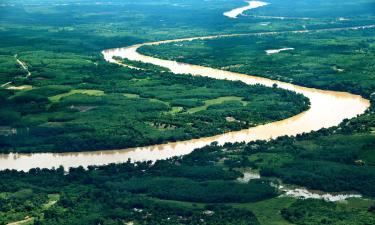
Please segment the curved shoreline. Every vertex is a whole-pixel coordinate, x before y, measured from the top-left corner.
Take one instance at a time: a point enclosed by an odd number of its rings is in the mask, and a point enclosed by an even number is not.
[[[231,10],[224,13],[222,14],[225,16],[229,18],[235,19],[239,17],[238,16],[243,14],[245,11],[261,7],[269,5],[269,3],[260,1],[244,1],[249,4],[246,6],[236,8]]]
[[[247,142],[257,140],[266,140],[287,135],[292,136],[338,125],[342,120],[352,118],[363,113],[370,105],[369,101],[358,95],[347,93],[309,88],[264,78],[199,66],[145,56],[137,52],[138,48],[147,45],[155,45],[187,41],[253,35],[273,35],[291,32],[295,33],[308,32],[333,31],[355,29],[375,28],[375,24],[366,26],[312,30],[287,31],[283,32],[269,32],[246,34],[234,34],[187,38],[146,43],[123,48],[104,50],[102,54],[107,62],[119,64],[112,58],[115,56],[149,63],[168,68],[175,74],[189,74],[227,80],[239,80],[249,85],[260,84],[270,87],[275,84],[281,88],[302,94],[310,99],[311,106],[308,110],[290,118],[238,131],[202,138],[144,147],[140,147],[117,150],[113,150],[67,153],[38,153],[24,154],[18,153],[0,154],[0,170],[11,169],[27,171],[32,168],[55,168],[61,165],[66,168],[82,166],[86,167],[90,165],[101,165],[124,162],[129,159],[136,161],[165,159],[170,157],[188,154],[194,150],[214,142],[221,144],[228,142]]]

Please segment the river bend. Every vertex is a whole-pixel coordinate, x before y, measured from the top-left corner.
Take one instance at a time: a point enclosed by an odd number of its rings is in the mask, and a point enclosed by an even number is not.
[[[131,148],[118,150],[109,150],[74,153],[64,153],[0,154],[0,170],[9,169],[23,170],[26,171],[32,168],[50,168],[57,167],[61,165],[66,168],[82,166],[86,167],[90,165],[103,165],[111,163],[118,163],[127,161],[129,158],[133,161],[152,160],[165,159],[170,157],[188,154],[194,150],[214,142],[221,144],[228,142],[247,142],[255,140],[266,140],[286,135],[295,135],[309,132],[338,125],[341,122],[345,119],[349,119],[363,113],[370,105],[369,101],[359,96],[344,92],[330,91],[304,87],[274,80],[211,68],[155,58],[138,53],[136,50],[142,46],[195,40],[200,39],[209,39],[251,35],[274,35],[287,32],[265,32],[267,33],[221,35],[214,36],[187,38],[140,44],[128,47],[105,50],[101,53],[108,62],[115,63],[119,63],[112,58],[116,56],[131,60],[135,60],[168,68],[175,74],[189,74],[208,77],[216,79],[238,80],[250,85],[261,84],[270,87],[275,83],[281,88],[302,94],[310,99],[311,105],[310,109],[293,117],[243,130],[202,138],[144,147]],[[367,29],[374,28],[374,25],[356,27],[324,29],[311,31],[307,30],[295,31],[286,31],[295,33],[306,32],[314,32],[333,31],[349,29]]]

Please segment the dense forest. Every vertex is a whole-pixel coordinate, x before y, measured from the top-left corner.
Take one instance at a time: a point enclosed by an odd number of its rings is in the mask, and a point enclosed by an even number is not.
[[[137,10],[141,7],[144,16],[151,16],[150,8],[129,3],[122,5],[105,4],[100,7],[88,4],[78,10],[73,3],[61,6],[48,4],[40,6],[31,4],[0,7],[1,18],[0,55],[1,60],[0,75],[0,103],[2,108],[0,112],[0,152],[55,152],[115,149],[150,145],[214,135],[229,131],[238,130],[296,115],[309,107],[309,102],[305,97],[279,89],[256,86],[248,86],[239,82],[228,82],[185,75],[175,75],[164,69],[135,62],[125,62],[142,68],[142,70],[125,68],[105,62],[100,51],[107,47],[129,45],[147,40],[135,38],[142,36],[150,40],[161,35],[150,21],[137,20],[137,27],[153,26],[149,36],[133,34],[134,30],[120,31],[116,28],[110,28],[116,37],[106,37],[109,28],[104,29],[101,24],[112,20],[112,16],[104,17],[96,11],[109,10],[116,15],[128,9]],[[122,16],[116,25],[127,24],[128,16]],[[93,11],[98,13],[87,18],[86,14]],[[36,26],[25,26],[31,19]],[[73,12],[73,17],[66,16]],[[141,4],[149,5],[146,1]],[[94,34],[90,35],[93,28]]]
[[[305,33],[288,33],[277,35],[251,35],[244,37],[221,38],[210,40],[200,40],[175,44],[166,44],[154,46],[144,46],[139,50],[144,54],[198,65],[210,66],[225,70],[264,77],[322,89],[345,91],[362,95],[368,98],[375,90],[375,78],[373,74],[375,57],[375,29],[336,31],[332,40],[332,31],[310,32],[307,39]],[[267,53],[268,50],[278,50],[284,48],[289,50],[276,53]]]
[[[290,117],[309,108],[309,102],[305,97],[279,89],[256,86],[248,86],[240,82],[229,82],[184,75],[176,75],[165,71],[152,69],[144,65],[143,70],[123,68],[116,65],[110,65],[98,56],[88,59],[63,59],[54,57],[68,57],[63,54],[46,53],[18,54],[18,56],[30,65],[28,69],[32,75],[27,78],[16,78],[12,83],[21,82],[20,86],[6,85],[9,87],[0,90],[0,100],[2,105],[0,125],[3,134],[0,138],[0,148],[2,152],[79,151],[101,149],[116,149],[162,143],[169,141],[184,140],[247,128],[255,125]],[[227,121],[227,117],[233,117],[237,121]],[[20,90],[11,87],[25,87]]]
[[[10,223],[35,225],[78,224],[82,225],[195,224],[306,225],[324,224],[345,225],[375,225],[375,85],[374,74],[375,48],[374,29],[364,29],[309,32],[284,32],[289,31],[361,26],[375,24],[375,5],[373,0],[301,0],[269,0],[270,5],[245,12],[235,20],[223,16],[223,12],[246,5],[243,1],[221,0],[210,1],[200,0],[138,0],[103,0],[94,2],[90,0],[5,0],[0,2],[0,150],[5,158],[9,152],[58,152],[112,149],[147,145],[212,135],[246,128],[296,115],[309,107],[309,100],[301,95],[280,89],[186,75],[176,75],[164,68],[140,62],[116,59],[131,67],[123,67],[105,62],[100,52],[107,49],[160,40],[207,35],[283,31],[280,35],[254,35],[142,47],[140,52],[154,56],[280,80],[317,88],[352,92],[371,100],[371,106],[364,114],[333,127],[294,137],[281,137],[274,140],[243,143],[212,144],[196,150],[188,155],[158,161],[135,162],[75,168],[33,169],[26,171],[0,170],[0,225]],[[363,197],[332,202],[318,198],[310,199],[288,195],[287,190],[295,190],[303,188],[317,195],[357,194]],[[284,51],[267,51],[288,48]]]
[[[185,156],[158,161],[154,163],[148,162],[113,164],[106,166],[70,169],[66,174],[63,167],[53,170],[33,169],[28,172],[6,171],[0,172],[1,210],[3,223],[30,218],[36,224],[119,224],[131,222],[138,224],[258,224],[270,219],[277,221],[289,221],[295,224],[371,224],[375,222],[374,207],[375,164],[373,154],[375,143],[371,130],[374,126],[374,108],[371,108],[367,117],[360,117],[349,123],[345,122],[337,127],[295,137],[282,137],[269,142],[257,141],[248,143],[226,144],[220,147],[214,143]],[[280,184],[279,177],[285,186],[289,184],[301,185],[312,189],[330,192],[356,191],[366,198],[348,200],[350,204],[327,202],[320,200],[299,200],[287,197],[272,198],[283,193],[276,187]],[[243,176],[243,171],[250,168],[260,171],[262,178],[243,183],[237,180]]]

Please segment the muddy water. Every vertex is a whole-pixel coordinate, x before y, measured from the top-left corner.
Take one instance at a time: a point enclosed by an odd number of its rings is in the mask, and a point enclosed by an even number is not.
[[[24,154],[0,154],[0,170],[8,169],[25,170],[36,167],[45,168],[57,167],[62,164],[65,168],[81,166],[100,165],[127,161],[129,158],[134,161],[163,159],[174,156],[178,156],[188,154],[196,148],[202,147],[213,142],[217,142],[221,144],[228,142],[237,142],[257,140],[265,140],[285,135],[294,135],[330,127],[337,125],[344,119],[351,118],[363,113],[370,105],[369,101],[357,95],[343,92],[328,91],[305,87],[258,77],[220,70],[216,69],[164,60],[142,55],[137,52],[138,48],[144,45],[155,45],[159,44],[183,41],[189,41],[197,39],[209,39],[221,37],[239,36],[237,35],[225,35],[221,36],[215,36],[181,39],[150,43],[123,48],[106,50],[102,52],[106,60],[112,63],[117,63],[112,57],[117,56],[133,60],[137,60],[169,68],[172,72],[180,74],[189,74],[209,77],[217,79],[238,80],[250,85],[257,84],[262,84],[269,87],[276,83],[281,88],[297,92],[302,94],[309,98],[311,102],[311,108],[300,114],[287,119],[239,131],[227,133],[210,137],[152,146],[108,151],[100,151],[76,153],[46,153]],[[352,29],[365,29],[363,28],[349,28]]]

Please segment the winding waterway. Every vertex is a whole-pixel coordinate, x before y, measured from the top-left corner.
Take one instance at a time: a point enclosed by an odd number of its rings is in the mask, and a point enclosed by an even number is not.
[[[188,154],[194,150],[214,142],[221,144],[228,142],[247,142],[255,140],[266,140],[286,135],[295,135],[338,125],[342,120],[352,118],[364,112],[370,105],[369,101],[359,96],[348,93],[315,89],[248,75],[215,69],[206,67],[175,62],[142,55],[136,49],[146,45],[154,45],[201,39],[209,39],[251,35],[276,35],[283,32],[268,32],[269,33],[223,35],[180,39],[140,44],[129,47],[105,50],[101,53],[108,62],[117,63],[113,58],[115,56],[150,63],[168,68],[174,73],[179,74],[189,74],[214,78],[216,79],[239,80],[249,85],[260,84],[270,87],[275,83],[281,88],[301,93],[310,99],[311,105],[310,109],[302,113],[287,119],[239,131],[231,132],[210,137],[203,138],[151,146],[116,150],[73,153],[45,153],[23,154],[0,154],[0,170],[9,169],[23,170],[26,171],[34,167],[47,168],[57,167],[61,165],[67,168],[80,166],[99,165],[114,163],[124,162],[130,159],[134,161],[166,159],[166,158]],[[348,29],[361,29],[374,28],[374,25],[357,27],[324,29],[311,31],[307,30],[297,31],[287,31],[290,32],[310,32],[333,31]]]
[[[257,8],[268,5],[269,3],[264,2],[260,1],[247,1],[248,5],[249,6],[239,7],[241,8],[236,8],[230,11],[224,13],[223,15],[228,17],[231,18],[236,18],[240,15],[244,13],[244,12],[248,10]]]

